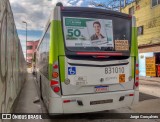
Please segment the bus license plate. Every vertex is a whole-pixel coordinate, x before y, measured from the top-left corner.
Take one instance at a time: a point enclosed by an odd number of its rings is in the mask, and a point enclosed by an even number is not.
[[[108,86],[96,86],[95,88],[95,92],[104,92],[108,91]]]
[[[113,101],[113,99],[107,99],[109,100],[105,100],[93,101],[90,102],[90,105],[103,104],[108,103],[112,103]]]

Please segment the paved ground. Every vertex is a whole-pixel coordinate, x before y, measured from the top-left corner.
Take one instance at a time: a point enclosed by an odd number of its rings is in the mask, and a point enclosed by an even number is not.
[[[147,113],[155,112],[160,113],[160,100],[158,92],[160,93],[160,82],[154,81],[147,81],[147,79],[142,79],[144,80],[140,80],[140,100],[139,104],[129,107],[118,109],[116,110],[106,111],[102,113],[96,112],[98,113],[82,114],[68,115],[66,116],[70,119],[58,119],[60,118],[53,119],[37,120],[37,122],[76,122],[92,122],[90,121],[97,122],[117,122],[121,121],[126,122],[137,122],[137,121],[141,122],[142,120],[133,120],[127,119],[123,120],[115,119],[106,119],[106,117],[108,114],[109,113],[117,113],[117,115],[121,116],[125,116],[125,114],[121,115],[121,113],[144,113],[148,112]],[[38,101],[39,97],[39,93],[36,81],[33,77],[31,73],[28,74],[28,79],[25,83],[20,95],[17,101],[17,103],[15,107],[14,112],[19,113],[46,113],[47,111],[42,101],[43,100]],[[152,122],[150,121],[156,122],[160,122],[160,118],[159,120],[144,120],[142,121],[145,122]],[[93,119],[94,116],[101,118],[102,119]],[[33,122],[30,120],[23,120],[23,121],[28,122]],[[80,116],[81,116],[81,119],[75,119]],[[16,121],[18,120],[13,120],[13,122],[18,122]],[[62,118],[65,116],[59,116]],[[20,122],[22,121],[22,120],[17,121]]]
[[[144,93],[158,97],[160,97],[160,78],[152,78],[154,79],[150,78],[146,79],[148,78],[144,78],[142,79],[141,77],[140,82],[140,91],[142,91]]]
[[[140,80],[155,81],[160,83],[160,77],[142,77],[141,75]]]

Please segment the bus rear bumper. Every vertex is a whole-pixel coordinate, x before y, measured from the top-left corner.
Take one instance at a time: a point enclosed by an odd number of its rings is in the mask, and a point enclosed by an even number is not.
[[[139,91],[129,90],[128,91],[110,92],[106,93],[88,94],[78,95],[64,96],[57,98],[50,97],[49,106],[49,113],[52,114],[57,114],[81,113],[92,112],[108,110],[115,109],[123,107],[130,106],[133,104],[138,103],[139,97]]]

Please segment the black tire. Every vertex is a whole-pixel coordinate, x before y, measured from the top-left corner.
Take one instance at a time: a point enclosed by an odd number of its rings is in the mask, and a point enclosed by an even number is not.
[[[42,86],[41,75],[40,77],[40,97],[43,101],[42,90]]]

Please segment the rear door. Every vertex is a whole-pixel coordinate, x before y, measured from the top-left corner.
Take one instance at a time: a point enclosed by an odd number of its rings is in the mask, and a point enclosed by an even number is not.
[[[134,57],[130,57],[131,37],[131,18],[124,16],[116,15],[103,12],[101,13],[97,13],[93,10],[92,12],[80,13],[76,12],[70,13],[72,12],[62,12],[62,19],[64,38],[66,53],[67,54],[58,60],[64,59],[65,65],[65,80],[61,81],[62,91],[63,95],[68,95],[90,93],[96,93],[116,91],[133,89],[134,78],[132,80],[132,69],[131,69]]]

